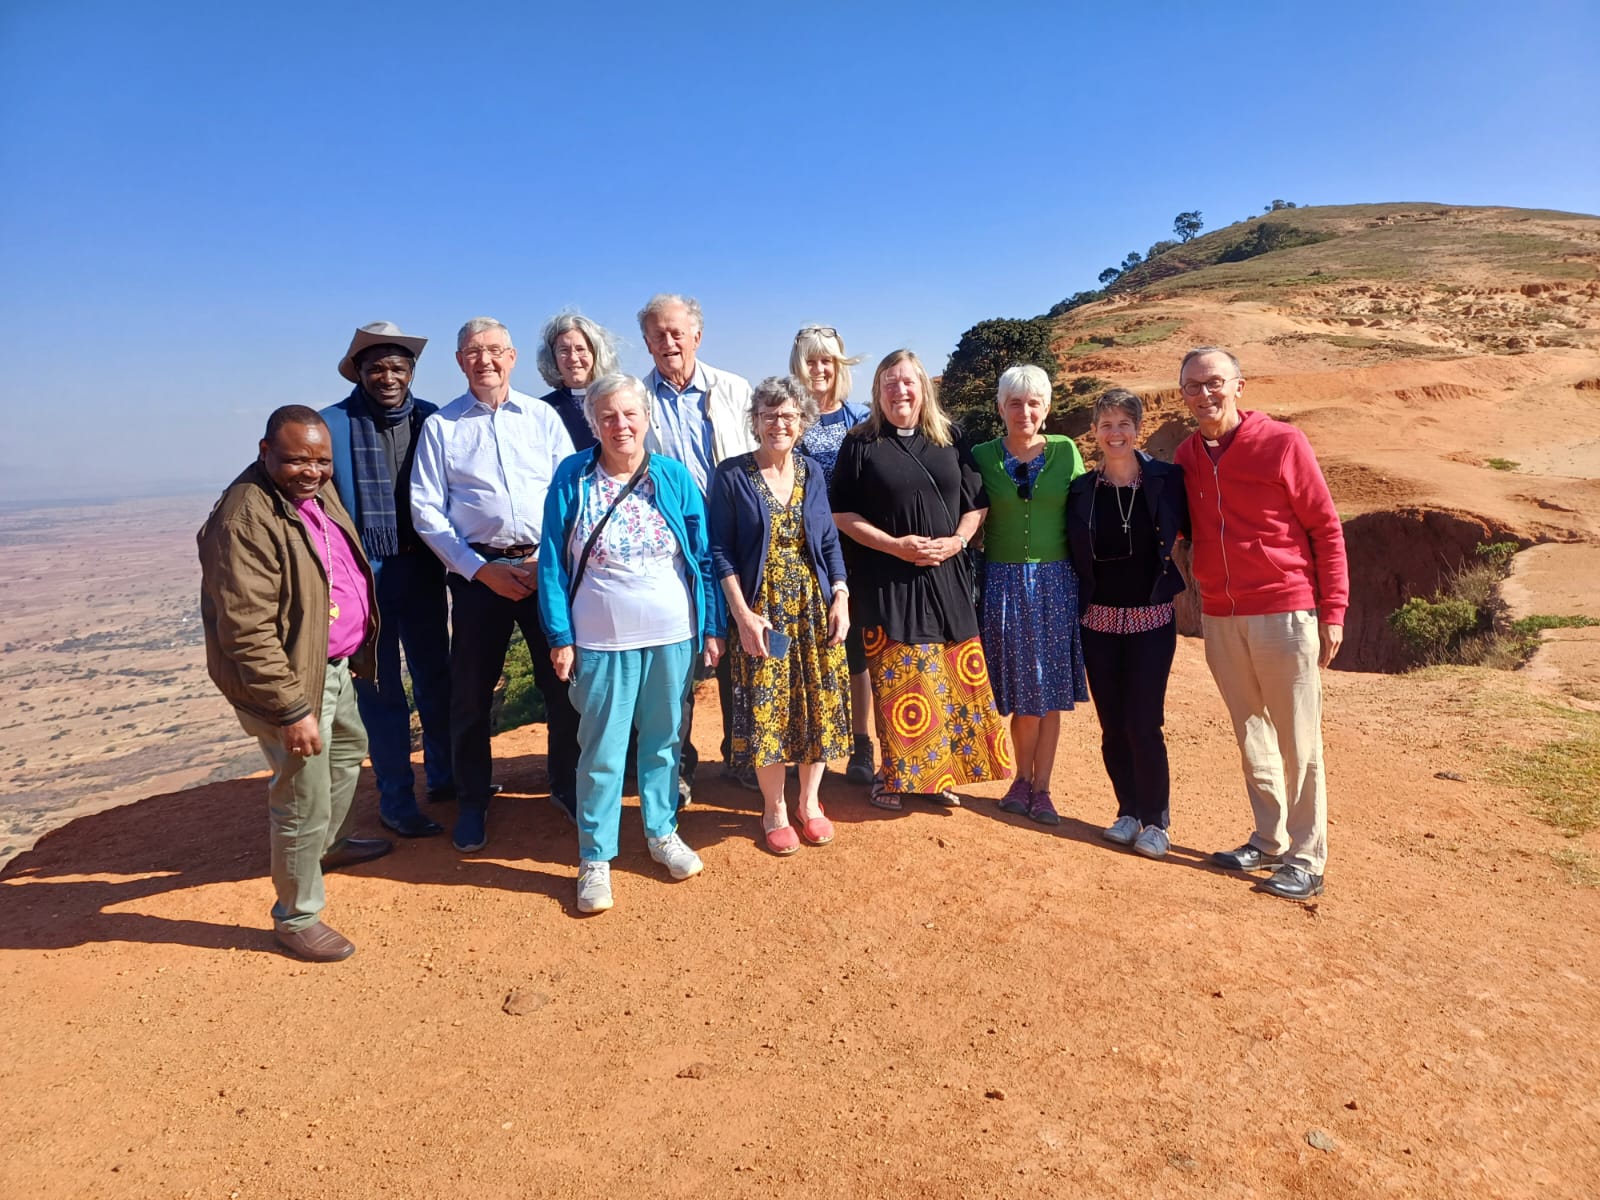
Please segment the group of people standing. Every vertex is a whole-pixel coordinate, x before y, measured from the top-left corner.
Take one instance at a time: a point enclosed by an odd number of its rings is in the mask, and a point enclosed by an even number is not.
[[[1201,427],[1169,465],[1138,451],[1143,408],[1136,394],[1112,388],[1094,404],[1097,468],[1088,471],[1072,439],[1045,433],[1052,385],[1039,367],[1014,366],[998,382],[1002,438],[972,447],[945,412],[921,360],[901,349],[877,364],[867,404],[850,400],[852,365],[837,329],[808,325],[795,334],[787,373],[750,383],[699,360],[703,315],[692,297],[661,294],[638,314],[654,367],[643,380],[618,371],[613,335],[584,316],[563,312],[544,326],[537,359],[551,392],[537,399],[511,388],[518,353],[504,324],[478,317],[461,327],[456,354],[468,391],[438,410],[410,393],[423,340],[382,321],[358,330],[338,368],[354,390],[324,411],[290,405],[272,413],[256,459],[226,490],[199,534],[208,669],[268,758],[275,935],[290,952],[318,962],[346,958],[355,947],[321,920],[324,871],[388,853],[388,839],[353,837],[351,803],[362,758],[371,751],[382,825],[404,838],[444,833],[417,800],[401,648],[421,725],[427,799],[456,802],[452,842],[464,854],[488,845],[492,799],[491,710],[514,628],[525,637],[547,713],[549,798],[577,828],[579,912],[609,910],[626,774],[635,774],[648,852],[676,880],[704,869],[678,831],[678,812],[693,799],[695,680],[718,679],[724,775],[762,794],[761,843],[779,857],[836,837],[818,794],[828,763],[840,760],[878,808],[960,804],[959,787],[1011,779],[999,807],[1047,825],[1061,822],[1050,788],[1063,712],[1093,697],[1118,814],[1103,836],[1155,859],[1168,853],[1170,781],[1161,724],[1175,641],[1176,539],[1193,537],[1209,661],[1235,722],[1257,826],[1247,844],[1214,857],[1231,870],[1280,869],[1262,886],[1300,899],[1320,892],[1326,840],[1317,666],[1337,651],[1347,590],[1339,522],[1303,434],[1236,405],[1244,381],[1232,355],[1209,347],[1184,358],[1179,384]]]

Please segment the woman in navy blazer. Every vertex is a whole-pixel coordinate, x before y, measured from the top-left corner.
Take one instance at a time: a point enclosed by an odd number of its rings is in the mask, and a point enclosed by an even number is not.
[[[734,691],[731,765],[738,771],[754,770],[764,801],[763,828],[766,846],[778,856],[796,852],[802,839],[815,846],[829,843],[835,832],[819,806],[818,791],[827,760],[847,757],[851,747],[848,667],[842,643],[849,626],[845,568],[821,465],[794,449],[801,435],[817,418],[817,402],[797,379],[771,376],[753,390],[750,418],[758,449],[721,462],[713,479],[708,498],[713,574],[719,579],[729,608],[729,654]],[[797,833],[786,812],[785,766],[798,763]]]
[[[1102,729],[1102,757],[1118,803],[1118,817],[1102,836],[1154,860],[1168,852],[1170,775],[1163,733],[1165,693],[1176,646],[1176,621],[1171,600],[1186,585],[1171,555],[1178,536],[1188,536],[1188,515],[1182,469],[1137,450],[1142,420],[1142,400],[1125,389],[1110,389],[1095,402],[1092,429],[1101,456],[1097,468],[1073,481],[1066,500],[1069,550],[1079,582],[1083,655],[1092,697]]]

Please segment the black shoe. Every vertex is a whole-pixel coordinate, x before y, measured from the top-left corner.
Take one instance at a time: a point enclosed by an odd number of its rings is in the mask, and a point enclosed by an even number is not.
[[[386,838],[346,838],[331,847],[321,859],[322,871],[330,871],[383,857],[393,850],[393,842]]]
[[[1284,898],[1302,900],[1323,894],[1323,875],[1314,875],[1295,865],[1289,863],[1258,885],[1260,889]]]
[[[419,838],[435,836],[444,833],[443,826],[425,816],[419,811],[414,810],[399,817],[390,817],[380,813],[380,824],[403,838]]]
[[[454,848],[461,853],[471,853],[482,849],[486,844],[486,805],[463,805],[459,811],[452,838]]]
[[[747,790],[759,792],[760,786],[754,769],[749,767],[740,769],[735,767],[730,763],[725,762],[721,770],[721,777]]]
[[[849,757],[845,777],[848,782],[863,784],[871,784],[874,776],[874,756],[871,739],[863,735],[856,735],[854,748]]]
[[[458,797],[457,789],[453,783],[439,788],[429,789],[427,793],[427,800],[431,803],[447,803],[456,801]],[[490,797],[502,793],[502,785],[496,784],[491,784],[489,790]]]
[[[1249,872],[1264,870],[1277,871],[1284,865],[1281,855],[1263,852],[1248,842],[1232,851],[1217,852],[1212,855],[1212,863],[1230,870]]]

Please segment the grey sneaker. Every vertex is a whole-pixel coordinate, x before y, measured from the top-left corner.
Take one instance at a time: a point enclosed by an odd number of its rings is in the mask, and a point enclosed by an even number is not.
[[[609,878],[609,862],[582,860],[580,864],[577,880],[577,907],[581,913],[594,913],[606,911],[613,907],[613,896]]]
[[[692,786],[690,781],[687,777],[680,775],[678,781],[679,809],[686,808],[692,803]]]
[[[1131,845],[1135,852],[1152,859],[1160,859],[1166,855],[1170,847],[1169,837],[1165,829],[1153,825],[1144,828]]]
[[[1324,890],[1323,876],[1311,874],[1298,866],[1290,864],[1284,866],[1269,878],[1261,882],[1258,887],[1262,890],[1287,899],[1306,900],[1321,894]]]
[[[1212,863],[1227,869],[1247,872],[1259,870],[1277,871],[1284,865],[1280,855],[1265,853],[1248,842],[1231,851],[1216,852],[1212,856]]]
[[[1109,827],[1102,831],[1102,838],[1116,844],[1125,846],[1132,845],[1140,833],[1142,827],[1140,821],[1131,815],[1122,815]]]
[[[661,838],[647,838],[647,846],[651,857],[660,864],[664,865],[675,880],[685,880],[703,871],[703,863],[696,853],[687,846],[679,835],[675,832]]]

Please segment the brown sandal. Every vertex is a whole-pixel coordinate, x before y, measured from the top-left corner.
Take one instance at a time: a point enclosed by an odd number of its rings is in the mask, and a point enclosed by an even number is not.
[[[883,810],[897,812],[903,811],[904,806],[901,794],[887,791],[882,777],[878,776],[874,778],[869,795],[869,803]]]

